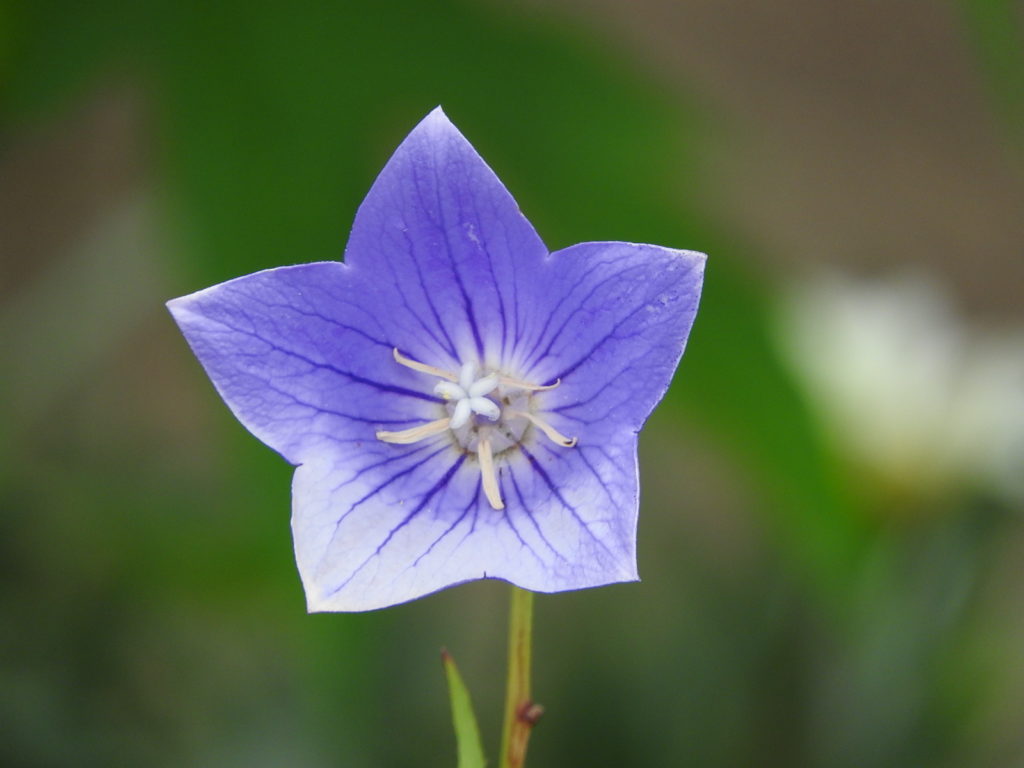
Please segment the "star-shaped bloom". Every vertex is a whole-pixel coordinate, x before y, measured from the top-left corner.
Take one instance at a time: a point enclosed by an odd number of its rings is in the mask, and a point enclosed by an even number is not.
[[[278,268],[248,275],[169,302],[169,308],[199,360],[233,413],[254,435],[295,465],[292,524],[297,562],[311,611],[357,611],[397,604],[468,580],[497,577],[533,591],[555,592],[637,579],[635,545],[638,507],[637,433],[670,384],[697,310],[705,258],[701,253],[619,242],[584,243],[550,254],[507,190],[439,108],[426,117],[397,149],[358,210],[343,263],[325,262]]]

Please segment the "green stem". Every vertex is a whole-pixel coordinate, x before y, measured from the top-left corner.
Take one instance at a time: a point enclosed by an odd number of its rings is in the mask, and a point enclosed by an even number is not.
[[[532,640],[533,593],[513,586],[511,596],[508,655],[508,675],[500,768],[520,768],[524,765],[530,732],[544,710],[531,699],[530,685]]]
[[[988,84],[1008,129],[1010,138],[1017,143],[1017,149],[1021,149],[1024,136],[1024,22],[1017,0],[960,0],[960,4],[981,60],[982,68],[988,79]]]

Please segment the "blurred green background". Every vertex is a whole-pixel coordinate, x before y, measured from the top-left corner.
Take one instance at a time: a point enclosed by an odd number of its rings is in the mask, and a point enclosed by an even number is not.
[[[552,249],[584,240],[619,239],[698,249],[710,253],[704,302],[674,388],[642,437],[641,583],[538,598],[534,693],[548,710],[531,743],[529,765],[544,766],[1024,766],[1024,311],[1024,54],[1020,3],[616,0],[228,3],[95,1],[0,4],[0,764],[7,766],[452,766],[455,753],[438,650],[449,647],[473,692],[490,754],[495,755],[502,697],[506,589],[478,582],[375,614],[307,616],[290,546],[288,466],[244,431],[223,407],[162,306],[165,300],[259,268],[340,257],[356,207],[399,139],[438,103],[488,159]]]

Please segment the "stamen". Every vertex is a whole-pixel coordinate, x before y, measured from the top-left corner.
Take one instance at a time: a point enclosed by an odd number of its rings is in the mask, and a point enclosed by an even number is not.
[[[507,387],[532,391],[541,391],[554,389],[560,385],[560,378],[550,385],[538,385],[504,376],[500,376],[500,383]]]
[[[478,455],[482,477],[482,485],[485,495],[493,509],[500,510],[504,508],[500,493],[493,461],[492,447],[489,439],[483,437],[478,444]]]
[[[574,447],[579,442],[577,437],[569,438],[559,432],[550,425],[532,413],[507,409],[505,413],[508,418],[519,417],[526,418],[542,431],[547,437],[557,444],[569,448]]]
[[[524,407],[530,395],[511,395],[498,389],[521,390],[529,393],[554,389],[560,385],[560,379],[546,385],[536,384],[503,375],[495,370],[477,379],[480,368],[476,362],[463,363],[456,374],[409,358],[394,347],[393,355],[396,362],[413,370],[443,379],[434,386],[433,391],[438,397],[451,403],[449,417],[402,431],[378,431],[375,436],[383,442],[399,444],[412,444],[449,430],[456,431],[456,440],[466,448],[469,440],[478,435],[478,428],[474,422],[475,417],[504,425],[509,420],[522,417],[534,425],[551,441],[563,447],[570,448],[578,445],[578,438],[565,436],[533,412],[511,407],[510,403],[515,402],[517,407]],[[495,510],[503,508],[494,467],[490,428],[480,424],[477,452],[481,463],[484,491]],[[512,432],[505,429],[498,434],[503,448],[506,440],[517,441],[522,431]],[[503,411],[497,400],[499,396],[507,406]],[[467,425],[472,425],[468,431],[463,431]]]
[[[393,348],[393,355],[396,362],[413,370],[435,376],[455,383],[459,379],[454,373],[447,371],[416,361],[401,354],[397,348]]]
[[[411,444],[443,432],[448,429],[452,419],[444,418],[416,427],[399,431],[376,431],[377,439],[387,443],[402,444]]]

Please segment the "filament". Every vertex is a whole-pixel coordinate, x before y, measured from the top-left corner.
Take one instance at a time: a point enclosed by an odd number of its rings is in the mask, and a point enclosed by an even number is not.
[[[448,429],[451,420],[447,417],[408,429],[399,431],[376,431],[377,439],[387,443],[400,444],[411,444],[441,433]]]
[[[504,508],[500,493],[493,461],[492,447],[489,439],[485,438],[479,441],[477,449],[482,477],[482,484],[485,495],[493,509],[500,510]]]
[[[528,412],[511,410],[506,410],[506,414],[510,417],[521,417],[527,419],[537,427],[550,439],[557,444],[567,448],[574,447],[578,442],[578,438],[574,437],[570,438],[562,434],[546,422],[534,414]]]

